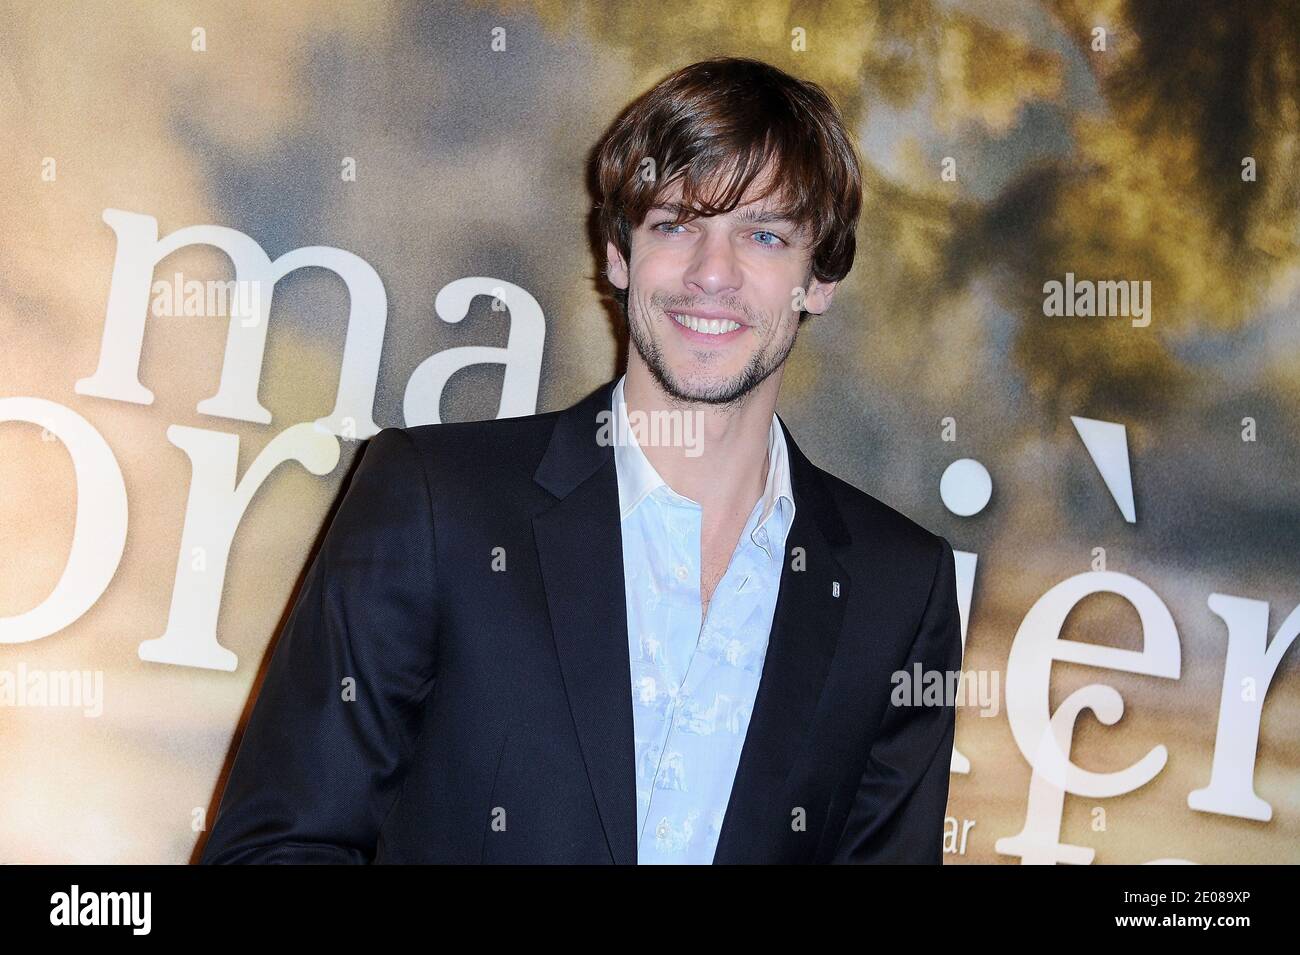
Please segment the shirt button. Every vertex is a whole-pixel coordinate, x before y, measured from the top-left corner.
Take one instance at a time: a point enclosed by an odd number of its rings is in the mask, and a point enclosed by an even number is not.
[[[666,838],[669,833],[670,829],[668,821],[665,819],[658,824],[656,831],[657,836],[661,838]]]
[[[688,574],[688,568],[684,565],[678,565],[675,572],[677,577],[680,581],[686,581]]]

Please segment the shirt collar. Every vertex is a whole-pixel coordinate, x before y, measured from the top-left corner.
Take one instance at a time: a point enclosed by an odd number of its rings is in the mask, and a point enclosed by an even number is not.
[[[617,475],[621,520],[625,520],[645,498],[659,487],[663,487],[668,495],[694,505],[698,504],[672,490],[654,468],[638,444],[629,423],[624,396],[624,374],[613,389],[611,404],[614,424],[614,452]],[[768,453],[768,471],[761,500],[760,518],[751,535],[757,540],[759,531],[764,528],[779,505],[784,505],[784,529],[792,525],[795,506],[791,481],[787,443],[781,426],[774,412],[769,430]],[[777,552],[760,543],[770,557]]]

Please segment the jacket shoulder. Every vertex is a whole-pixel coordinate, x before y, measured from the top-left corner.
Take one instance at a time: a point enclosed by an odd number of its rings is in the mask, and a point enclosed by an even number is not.
[[[464,481],[487,473],[516,472],[525,473],[531,479],[548,445],[559,411],[549,411],[526,416],[388,428],[383,431],[402,431],[408,436],[431,477]]]
[[[869,541],[884,544],[895,557],[915,557],[933,567],[936,557],[952,547],[946,538],[931,531],[915,520],[863,490],[823,469],[817,468],[839,511],[856,546]]]

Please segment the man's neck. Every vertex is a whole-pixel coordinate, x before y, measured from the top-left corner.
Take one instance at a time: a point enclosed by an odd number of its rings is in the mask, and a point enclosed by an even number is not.
[[[631,356],[624,386],[624,398],[629,414],[635,411],[648,413],[646,420],[655,421],[654,412],[672,412],[689,417],[696,441],[694,448],[646,442],[641,448],[650,463],[672,490],[700,504],[709,515],[748,514],[763,493],[768,469],[769,435],[780,385],[781,367],[735,404],[723,406],[700,402],[684,403],[668,397],[645,365]]]

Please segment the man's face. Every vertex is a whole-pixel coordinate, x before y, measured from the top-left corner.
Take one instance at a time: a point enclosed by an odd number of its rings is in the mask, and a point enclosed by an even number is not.
[[[608,243],[609,275],[616,286],[628,289],[627,315],[631,345],[666,394],[681,401],[727,404],[736,401],[758,386],[784,363],[794,344],[798,329],[797,290],[805,290],[803,309],[818,314],[828,305],[835,283],[821,283],[811,276],[808,241],[793,222],[769,215],[779,207],[779,195],[758,202],[751,198],[763,189],[760,177],[732,212],[673,225],[681,185],[671,187],[632,234],[630,262],[624,262],[614,243]]]

